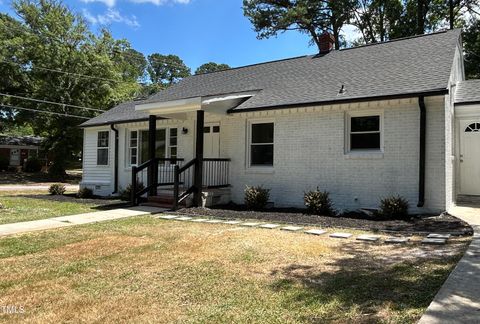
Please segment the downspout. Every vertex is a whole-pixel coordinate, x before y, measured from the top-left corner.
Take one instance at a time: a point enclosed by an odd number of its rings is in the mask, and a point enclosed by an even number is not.
[[[420,144],[419,160],[419,181],[418,198],[418,202],[417,207],[423,207],[425,202],[425,173],[426,141],[426,108],[425,103],[424,96],[418,96],[418,102],[420,110],[420,136],[419,140]]]
[[[114,148],[114,190],[111,194],[116,194],[118,191],[118,155],[119,137],[119,133],[118,129],[115,128],[115,124],[112,123],[110,126],[111,130],[114,131],[115,135]]]

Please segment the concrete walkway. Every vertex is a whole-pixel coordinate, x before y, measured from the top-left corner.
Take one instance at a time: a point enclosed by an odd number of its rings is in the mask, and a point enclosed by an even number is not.
[[[0,185],[0,191],[26,191],[33,190],[37,191],[44,190],[48,190],[51,184],[53,184],[54,183],[50,183],[48,184],[43,184],[21,185]],[[65,187],[67,191],[78,191],[79,189],[79,185],[72,185],[66,184]]]
[[[467,251],[454,270],[450,275],[436,296],[419,322],[421,324],[446,323],[480,323],[480,208],[464,207],[455,207],[449,213],[462,219],[470,224],[474,229],[474,235],[473,240]]]
[[[59,228],[76,225],[92,223],[118,219],[136,216],[149,215],[159,213],[163,211],[163,209],[159,208],[143,206],[135,207],[116,209],[104,211],[57,217],[47,219],[24,222],[15,223],[0,225],[0,237],[9,235],[18,234],[42,230]]]

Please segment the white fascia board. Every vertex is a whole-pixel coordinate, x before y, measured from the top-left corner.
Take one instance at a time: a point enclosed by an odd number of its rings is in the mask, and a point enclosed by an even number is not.
[[[201,97],[195,97],[197,98],[184,99],[162,102],[151,103],[135,105],[135,111],[141,111],[152,114],[156,114],[160,115],[185,112],[196,111],[201,109]]]
[[[213,96],[205,97],[203,101],[202,100],[202,104],[207,105],[212,103],[230,100],[240,99],[242,98],[251,97],[258,93],[258,91],[249,91],[251,92],[236,93],[220,96]]]

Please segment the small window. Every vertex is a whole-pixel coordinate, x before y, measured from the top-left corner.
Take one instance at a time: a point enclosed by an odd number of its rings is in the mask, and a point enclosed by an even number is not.
[[[137,165],[138,159],[138,131],[130,131],[129,148],[129,159],[130,165]]]
[[[274,123],[256,123],[251,125],[250,148],[250,166],[273,166],[274,150]]]
[[[465,132],[480,132],[480,123],[474,123],[470,124],[470,125],[466,127]]]
[[[178,132],[177,128],[172,128],[170,129],[169,146],[169,157],[172,158],[177,158],[177,150],[178,136]]]
[[[204,133],[210,133],[210,127],[204,127]]]
[[[219,133],[220,131],[220,126],[213,126],[212,129],[213,133]]]
[[[381,119],[379,115],[375,115],[373,116],[368,116],[350,117],[350,126],[349,128],[350,132],[349,137],[350,151],[373,150],[381,150],[381,129],[380,125]]]
[[[98,131],[97,144],[97,165],[108,165],[109,140],[109,131],[100,131],[99,133]]]

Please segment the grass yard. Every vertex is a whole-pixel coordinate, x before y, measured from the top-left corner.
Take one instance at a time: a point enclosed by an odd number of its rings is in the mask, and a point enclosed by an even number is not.
[[[0,211],[0,224],[28,221],[60,216],[66,215],[70,215],[89,212],[94,212],[96,207],[107,202],[106,200],[100,201],[76,199],[71,197],[51,196],[44,191],[29,191],[25,192],[11,191],[0,191],[0,203],[4,206]]]
[[[0,305],[24,306],[25,314],[0,315],[0,320],[15,322],[20,320],[32,322],[151,322],[176,323],[298,323],[302,322],[369,323],[373,322],[412,323],[418,320],[462,254],[470,238],[455,239],[446,247],[428,247],[417,244],[402,246],[359,243],[352,239],[338,240],[276,230],[253,229],[229,225],[192,223],[159,220],[151,217],[139,217],[104,223],[93,224],[0,239]]]

